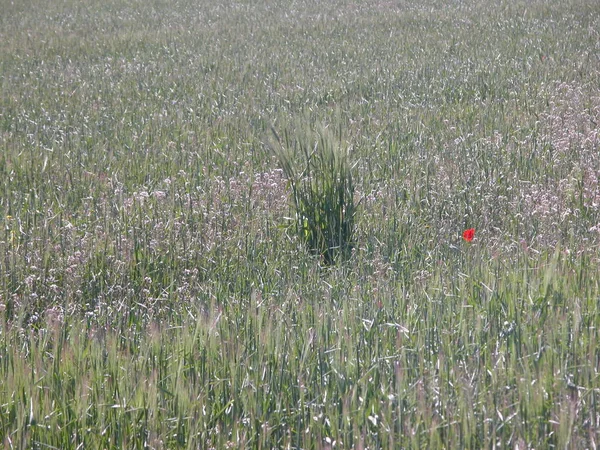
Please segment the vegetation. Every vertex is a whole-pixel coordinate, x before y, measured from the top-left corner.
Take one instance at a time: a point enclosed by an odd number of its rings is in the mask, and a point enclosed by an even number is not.
[[[330,265],[341,260],[346,260],[350,255],[353,245],[354,224],[356,211],[355,193],[350,165],[343,150],[337,147],[335,142],[326,129],[314,136],[310,131],[302,130],[299,138],[292,143],[287,135],[284,144],[275,131],[278,146],[274,147],[274,151],[291,186],[293,202],[296,211],[295,224],[296,231],[301,239],[313,253],[322,256],[325,264]],[[295,160],[296,154],[300,154],[301,163]]]
[[[351,0],[178,1],[0,0],[0,442],[7,448],[596,448],[599,441],[600,349],[600,159],[598,129],[600,118],[600,6],[597,0],[358,2]],[[310,221],[322,208],[338,179],[352,180],[341,189],[344,219],[332,227]],[[298,172],[330,160],[312,153],[315,144],[339,157],[330,178],[295,178]],[[281,149],[294,166],[273,155],[272,129],[290,131]],[[342,229],[344,239],[324,237],[328,229]],[[327,180],[323,195],[313,187],[316,179]],[[477,230],[471,243],[462,238],[463,230]]]

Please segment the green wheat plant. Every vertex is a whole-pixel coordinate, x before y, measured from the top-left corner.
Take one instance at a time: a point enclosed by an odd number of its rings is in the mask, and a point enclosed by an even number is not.
[[[331,265],[350,256],[353,245],[355,230],[355,218],[358,205],[354,198],[355,190],[347,151],[341,146],[340,139],[336,139],[326,128],[317,132],[310,130],[303,130],[297,138],[291,138],[287,132],[282,141],[274,129],[273,131],[279,145],[273,147],[283,171],[291,186],[293,203],[296,215],[294,223],[297,234],[310,251],[322,257],[325,265]]]

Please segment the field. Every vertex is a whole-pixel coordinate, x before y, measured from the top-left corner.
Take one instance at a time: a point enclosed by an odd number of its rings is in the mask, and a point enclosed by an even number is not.
[[[371,449],[598,448],[600,437],[600,5],[597,0],[319,0],[102,0],[0,0],[0,444],[7,448]],[[277,154],[285,135],[294,165],[299,142],[309,147],[322,136],[345,158],[353,181],[354,231],[346,255],[330,261],[306,244],[290,182]],[[475,228],[473,241],[462,239],[463,230]]]

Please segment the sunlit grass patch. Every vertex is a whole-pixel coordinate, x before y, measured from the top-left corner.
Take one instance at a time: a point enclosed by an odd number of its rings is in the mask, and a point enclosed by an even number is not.
[[[596,55],[600,14],[597,0],[375,2],[266,0],[261,2],[32,1],[3,4],[0,27],[0,443],[7,448],[515,448],[596,448],[598,443],[600,243],[598,130],[600,65]],[[461,235],[472,227],[477,231],[469,243]]]

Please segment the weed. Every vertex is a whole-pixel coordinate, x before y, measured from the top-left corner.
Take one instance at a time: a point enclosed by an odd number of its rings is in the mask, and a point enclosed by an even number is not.
[[[293,203],[296,211],[295,226],[298,235],[311,251],[322,256],[326,265],[331,265],[340,260],[348,259],[354,244],[355,220],[357,205],[355,201],[355,190],[347,152],[328,130],[323,128],[318,133],[304,129],[299,132],[299,136],[291,138],[287,132],[282,141],[274,130],[279,145],[273,148],[292,189]]]

